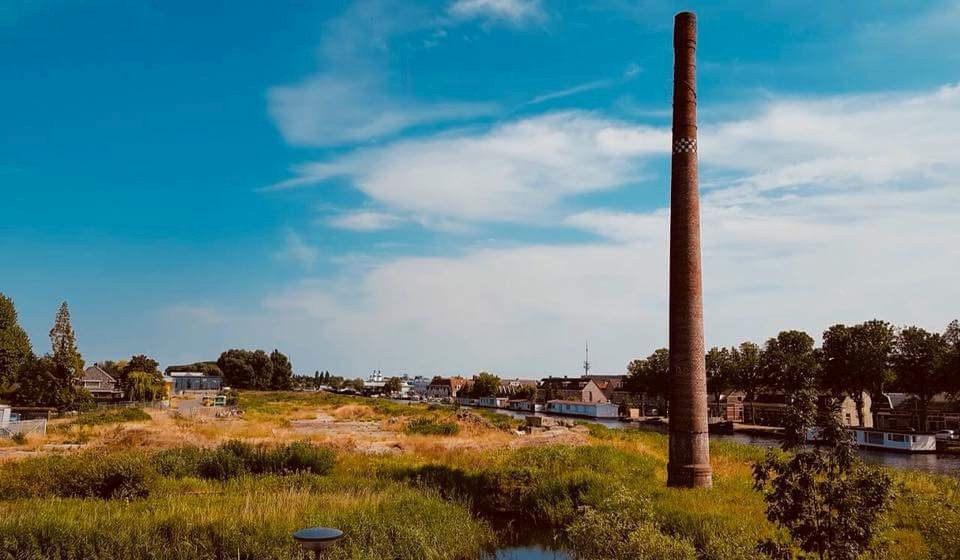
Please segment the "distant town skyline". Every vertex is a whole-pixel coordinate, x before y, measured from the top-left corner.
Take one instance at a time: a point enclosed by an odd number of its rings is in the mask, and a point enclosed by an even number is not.
[[[735,1],[703,2],[475,0],[245,4],[41,0],[0,7],[0,38],[11,55],[0,60],[5,85],[0,90],[0,291],[12,298],[37,352],[47,351],[47,335],[61,300],[68,301],[80,351],[88,363],[146,353],[166,365],[216,359],[226,348],[277,348],[289,355],[297,372],[452,374],[488,370],[508,379],[582,373],[588,339],[590,372],[624,372],[628,362],[667,344],[667,231],[673,14],[681,9],[697,11],[705,326],[707,346],[763,341],[784,329],[804,329],[816,338],[831,324],[878,319],[940,331],[958,315],[960,246],[960,58],[948,46],[960,24],[960,2],[865,2],[831,6]]]

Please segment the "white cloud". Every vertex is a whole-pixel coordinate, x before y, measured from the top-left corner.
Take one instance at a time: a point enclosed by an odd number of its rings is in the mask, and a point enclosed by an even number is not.
[[[516,26],[520,26],[532,23],[543,23],[548,19],[548,15],[542,6],[540,0],[456,0],[448,8],[448,12],[452,18],[465,20],[481,19],[489,23],[502,22]]]
[[[618,187],[636,179],[640,173],[639,157],[666,153],[669,143],[667,131],[641,127],[580,112],[565,112],[551,114],[499,125],[485,132],[464,131],[425,139],[401,141],[384,148],[362,150],[337,160],[304,165],[298,169],[298,176],[273,188],[287,188],[318,183],[339,176],[348,176],[357,188],[374,200],[388,207],[438,218],[489,221],[516,221],[536,218],[564,197]]]
[[[703,124],[700,151],[705,188],[702,200],[705,309],[707,344],[733,344],[748,338],[760,342],[784,328],[801,328],[817,335],[830,324],[878,318],[940,330],[958,312],[944,302],[960,301],[960,284],[956,281],[960,256],[960,162],[953,153],[960,140],[960,88],[952,86],[915,94],[851,96],[817,100],[774,100],[752,111],[750,119]],[[667,209],[633,212],[587,207],[570,214],[562,224],[600,236],[582,244],[493,247],[433,258],[400,256],[342,272],[333,278],[306,280],[271,292],[255,324],[267,324],[306,368],[327,363],[355,374],[377,366],[423,373],[492,369],[508,376],[575,372],[584,338],[590,338],[597,370],[614,370],[666,342]],[[294,181],[309,183],[344,174],[388,212],[466,220],[529,220],[566,197],[624,185],[654,159],[663,160],[670,134],[666,128],[646,128],[585,113],[560,113],[503,124],[486,131],[466,131],[392,145],[305,168]]]
[[[315,264],[319,254],[319,250],[315,247],[305,242],[301,236],[294,231],[288,230],[285,236],[285,243],[283,249],[279,251],[276,255],[279,259],[295,262],[305,267],[309,267]]]
[[[401,217],[388,213],[372,211],[363,211],[361,210],[341,213],[328,219],[327,224],[335,228],[359,231],[379,231],[393,228],[405,221]]]
[[[489,103],[464,103],[452,102],[426,103],[384,93],[385,85],[379,76],[329,74],[316,76],[296,85],[275,87],[268,92],[269,112],[288,143],[296,145],[324,146],[358,142],[387,136],[409,128],[432,123],[455,121],[491,114],[497,110],[496,105]]]
[[[564,89],[539,95],[530,100],[528,104],[536,104],[555,99],[562,98],[588,91],[605,88],[612,86],[614,82],[610,80],[597,80],[584,83]]]
[[[321,70],[299,83],[272,87],[267,93],[268,111],[286,141],[291,144],[303,146],[330,146],[360,142],[386,137],[410,128],[433,123],[464,120],[497,112],[496,104],[447,101],[427,103],[391,91],[386,61],[390,43],[395,37],[422,30],[432,19],[409,3],[392,4],[371,0],[353,4],[342,16],[324,24],[324,38],[320,48]],[[437,41],[440,36],[436,30],[432,36]]]

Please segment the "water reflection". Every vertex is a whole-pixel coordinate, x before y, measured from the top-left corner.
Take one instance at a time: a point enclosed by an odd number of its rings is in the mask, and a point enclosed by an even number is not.
[[[551,550],[538,546],[526,546],[524,547],[515,547],[498,550],[494,556],[494,560],[571,560],[572,556],[568,552],[555,550]]]

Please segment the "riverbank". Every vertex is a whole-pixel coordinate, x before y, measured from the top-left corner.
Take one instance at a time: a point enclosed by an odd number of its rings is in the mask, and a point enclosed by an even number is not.
[[[516,423],[424,405],[405,405],[325,395],[289,393],[253,393],[241,395],[243,418],[202,419],[162,418],[97,427],[78,451],[52,453],[36,441],[32,458],[4,463],[0,473],[0,558],[201,558],[284,559],[303,558],[289,537],[293,530],[305,525],[332,525],[344,529],[348,536],[330,559],[400,558],[405,559],[477,558],[517,541],[503,536],[504,523],[525,530],[532,527],[557,536],[572,553],[587,553],[599,543],[623,543],[643,550],[619,550],[618,556],[717,560],[753,558],[756,539],[783,536],[764,519],[762,498],[751,488],[751,464],[763,455],[764,449],[725,440],[710,441],[716,484],[712,490],[680,490],[665,488],[667,438],[658,432],[610,429],[596,425],[553,431],[564,436],[556,440],[539,440],[515,434]],[[894,473],[901,492],[886,518],[876,558],[955,558],[960,548],[960,514],[953,505],[960,497],[960,483],[947,477],[911,472]],[[238,472],[222,478],[206,478],[187,464],[157,457],[192,442],[211,449],[231,438],[269,446],[301,441],[331,452],[330,470],[314,473]],[[52,495],[43,491],[44,474],[66,467],[93,476],[105,468],[139,480],[143,491],[131,496],[81,498]],[[456,426],[438,430],[446,435],[409,433],[415,419],[419,425]]]

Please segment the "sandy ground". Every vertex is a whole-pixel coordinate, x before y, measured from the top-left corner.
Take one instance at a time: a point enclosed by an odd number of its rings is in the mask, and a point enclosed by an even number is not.
[[[289,418],[279,417],[271,421],[253,420],[239,416],[219,418],[209,415],[191,415],[185,418],[171,411],[151,410],[151,422],[137,422],[80,429],[65,428],[69,420],[51,422],[46,436],[31,437],[25,445],[13,445],[10,441],[0,444],[0,461],[53,453],[72,452],[81,449],[106,448],[166,448],[187,445],[212,446],[229,439],[242,439],[256,443],[306,439],[346,450],[371,454],[391,454],[431,450],[437,451],[478,450],[551,444],[582,445],[589,441],[586,428],[557,426],[530,434],[497,430],[483,417],[467,411],[459,411],[457,421],[461,426],[461,434],[448,437],[410,435],[403,432],[406,418],[394,417],[372,420],[370,407],[358,404],[331,409],[299,410]]]

